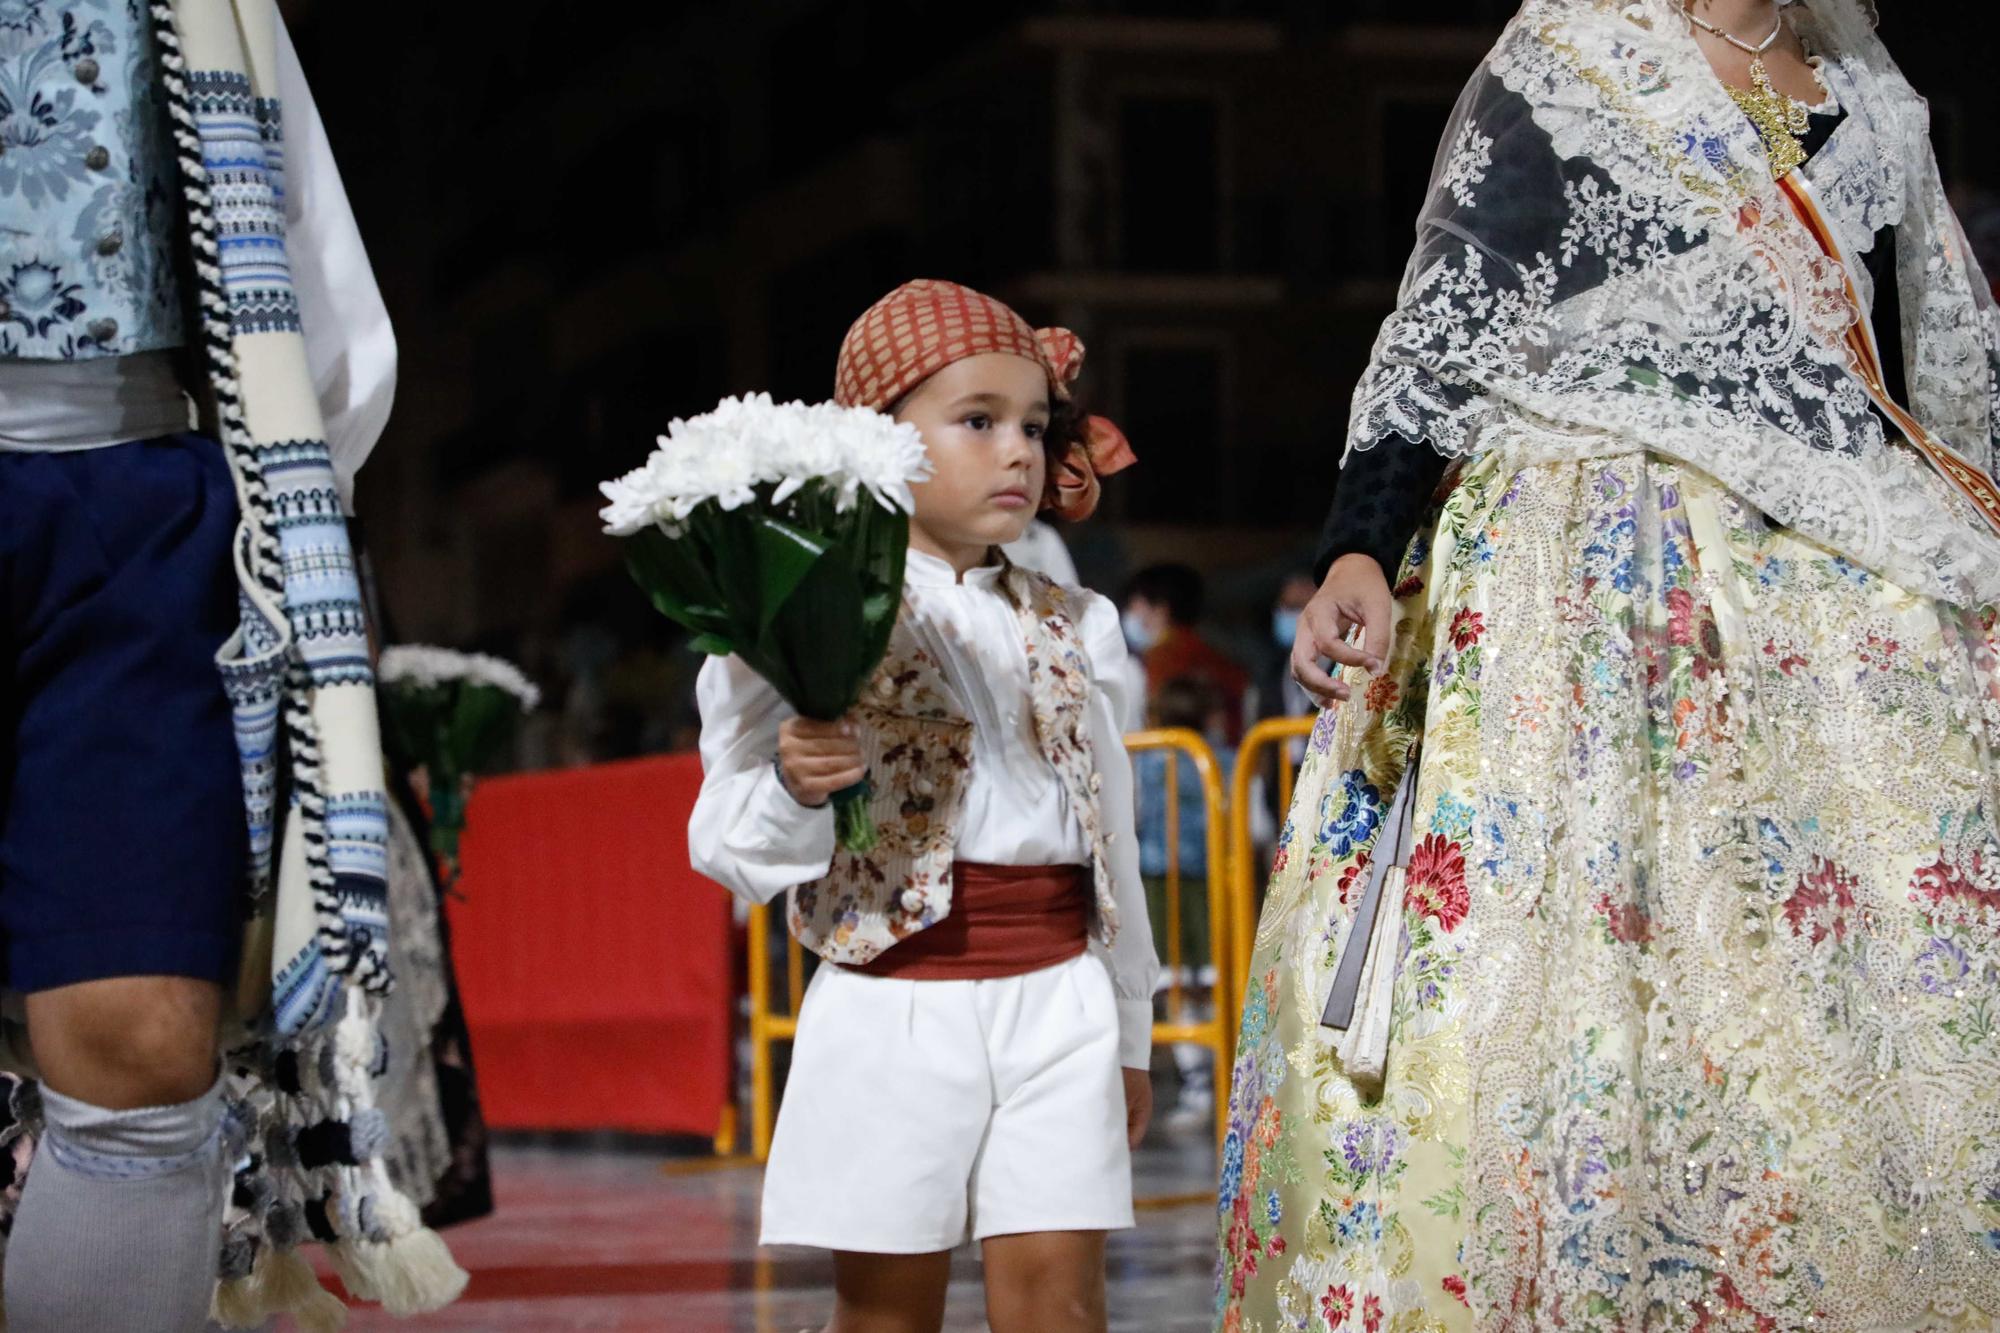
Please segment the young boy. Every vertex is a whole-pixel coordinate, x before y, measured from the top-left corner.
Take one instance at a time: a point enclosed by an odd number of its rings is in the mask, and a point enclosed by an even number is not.
[[[735,658],[711,660],[699,681],[706,777],[689,832],[694,867],[756,903],[789,890],[791,930],[823,959],[807,993],[765,1183],[762,1241],[834,1251],[837,1333],[934,1330],[942,1324],[951,1250],[968,1237],[982,1242],[989,1323],[997,1333],[1104,1329],[1104,1234],[1132,1225],[1130,1154],[1150,1118],[1150,1029],[1156,962],[1138,869],[1131,768],[1120,739],[1126,651],[1112,604],[1011,565],[1000,553],[1054,497],[1049,471],[1081,434],[1068,392],[1084,350],[1066,330],[1035,331],[1003,303],[947,282],[910,282],[857,320],[841,348],[836,398],[886,411],[921,428],[936,474],[915,489],[904,609],[882,667],[848,720],[824,725],[792,716],[770,687]],[[880,846],[867,856],[836,852],[830,796],[868,776]]]

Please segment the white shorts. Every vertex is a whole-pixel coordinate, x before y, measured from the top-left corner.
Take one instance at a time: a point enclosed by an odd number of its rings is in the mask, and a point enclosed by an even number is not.
[[[967,1239],[1029,1232],[1122,1229],[1134,1225],[1115,991],[1103,962],[1088,952],[1069,962],[1017,977],[975,981],[919,981],[874,977],[822,965],[808,988],[764,1183],[761,1243],[887,1254],[918,1254],[952,1249]]]

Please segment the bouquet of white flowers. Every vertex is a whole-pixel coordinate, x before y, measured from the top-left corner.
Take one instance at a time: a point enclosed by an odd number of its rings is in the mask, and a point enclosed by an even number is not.
[[[464,828],[467,779],[499,758],[520,716],[533,711],[540,701],[540,691],[511,663],[486,655],[421,645],[386,648],[378,665],[378,686],[386,754],[405,769],[423,768],[428,776],[432,851],[444,862],[448,882],[457,879],[459,841]]]
[[[773,402],[767,394],[725,400],[708,415],[673,421],[644,466],[601,487],[610,504],[601,512],[608,532],[625,540],[631,573],[663,614],[692,633],[697,650],[740,656],[803,716],[829,722],[845,716],[882,659],[901,604],[913,483],[931,475],[920,431],[872,409]],[[865,852],[876,843],[865,782],[834,796],[839,846]]]

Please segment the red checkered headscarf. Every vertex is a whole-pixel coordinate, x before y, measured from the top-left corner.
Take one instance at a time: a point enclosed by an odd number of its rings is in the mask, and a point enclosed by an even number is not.
[[[864,406],[886,412],[928,378],[955,362],[986,353],[1010,353],[1042,367],[1057,401],[1068,401],[1085,356],[1084,343],[1071,331],[1060,328],[1036,330],[1005,303],[958,284],[935,279],[909,281],[875,303],[855,322],[843,340],[836,369],[835,401],[844,406]],[[1051,471],[1044,508],[1076,522],[1096,508],[1099,478],[1135,462],[1129,444],[1109,421],[1090,417],[1086,439]]]

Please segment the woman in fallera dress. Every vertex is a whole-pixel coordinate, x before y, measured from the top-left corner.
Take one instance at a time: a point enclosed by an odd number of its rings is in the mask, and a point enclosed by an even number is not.
[[[1409,270],[1354,400],[1348,451],[1293,669],[1324,700],[1256,936],[1222,1169],[1217,1327],[1229,1330],[1975,1330],[2000,1318],[2000,658],[2000,501],[1986,477],[1996,429],[1994,304],[1941,188],[1923,103],[1894,67],[1861,0],[1528,0],[1471,80],[1443,143]]]

